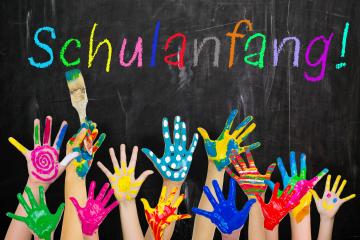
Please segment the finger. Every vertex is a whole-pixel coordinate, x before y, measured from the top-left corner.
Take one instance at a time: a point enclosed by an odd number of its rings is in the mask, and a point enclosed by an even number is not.
[[[39,188],[39,204],[42,205],[46,205],[45,198],[44,188],[45,187],[41,186]]]
[[[247,116],[236,128],[232,134],[235,138],[240,134],[249,123],[253,120],[253,116]]]
[[[192,142],[189,148],[189,150],[191,154],[194,153],[196,147],[198,142],[198,138],[199,138],[197,133],[196,132],[193,136]],[[191,157],[192,159],[192,156]]]
[[[181,119],[180,116],[176,116],[174,122],[174,129],[173,136],[174,148],[177,149],[180,144],[180,125],[182,124],[180,120]]]
[[[200,127],[197,129],[200,134],[205,142],[205,140],[210,140],[209,136],[206,130]]]
[[[336,194],[339,198],[341,194],[342,193],[345,186],[347,182],[347,180],[343,180],[342,183],[336,193]]]
[[[118,169],[120,168],[115,152],[113,148],[109,148],[109,152],[112,163],[114,169],[118,168]]]
[[[166,193],[167,187],[165,186],[163,186],[161,192],[158,203],[162,203],[165,202]]]
[[[245,153],[246,155],[247,161],[249,165],[250,168],[256,168],[256,166],[254,162],[253,157],[250,151],[250,150],[247,149]]]
[[[207,211],[202,209],[196,208],[192,208],[192,212],[199,215],[203,216],[209,219],[212,219],[212,212]]]
[[[296,176],[298,175],[297,170],[296,160],[296,156],[294,151],[291,151],[290,154],[290,164],[291,176]]]
[[[66,121],[63,121],[59,131],[55,139],[54,144],[53,146],[59,151],[61,148],[62,143],[68,127],[68,125]]]
[[[295,192],[296,191],[292,191],[289,195],[289,193],[291,189],[291,185],[288,185],[284,190],[281,195],[279,199],[284,202],[288,202],[288,201]]]
[[[165,147],[168,146],[172,145],[170,137],[169,123],[167,118],[166,117],[162,119],[162,130],[163,138],[165,145]]]
[[[224,128],[222,132],[222,134],[226,131],[230,131],[231,128],[234,120],[238,112],[239,111],[235,109],[233,110],[232,110],[225,124]]]
[[[89,189],[88,197],[89,201],[90,199],[94,199],[94,190],[96,186],[96,182],[95,181],[91,181]]]
[[[34,206],[38,206],[38,204],[31,190],[27,185],[25,188],[25,191],[28,197],[29,202],[32,207]]]
[[[301,153],[300,158],[300,178],[305,179],[306,179],[307,170],[306,165],[306,155],[303,153]]]
[[[173,205],[172,204],[173,208],[178,208],[181,203],[182,202],[184,198],[184,194],[181,194],[177,199]]]
[[[96,201],[100,201],[104,198],[105,194],[107,191],[109,187],[109,183],[105,183],[101,189],[97,197],[96,196]]]
[[[233,172],[229,167],[225,167],[225,170],[231,178],[237,180],[235,181],[239,181],[240,180],[239,176],[238,176],[235,174]]]
[[[114,201],[113,203],[108,206],[105,210],[106,215],[108,215],[108,213],[110,213],[113,209],[119,205],[119,202],[118,201]]]
[[[29,152],[30,151],[26,148],[15,139],[11,137],[8,139],[11,144],[26,157],[26,156]]]
[[[232,163],[232,164],[239,175],[242,175],[240,174],[243,170],[239,164],[237,160],[238,156],[238,154],[241,158],[241,156],[237,153],[237,150],[233,149],[232,148],[231,152],[230,156],[229,156]]]
[[[120,161],[121,167],[122,169],[126,169],[127,167],[126,149],[126,148],[125,144],[121,144],[120,147]]]
[[[83,141],[86,135],[87,131],[87,129],[86,128],[82,128],[79,133],[77,133],[72,145],[74,146],[78,146],[81,145],[81,144]]]
[[[219,202],[220,203],[225,201],[225,199],[221,189],[217,181],[215,180],[213,180],[212,183],[214,189],[218,200]]]
[[[104,198],[103,198],[101,202],[102,202],[102,206],[103,206],[105,207],[110,199],[113,195],[114,191],[113,189],[110,189],[106,194]]]
[[[36,148],[36,147],[41,145],[40,138],[40,121],[39,119],[35,119],[34,122],[34,130],[33,134],[34,144],[34,148]]]
[[[19,202],[27,213],[32,210],[31,209],[30,207],[25,200],[22,194],[18,193],[17,196]]]
[[[230,179],[229,189],[228,198],[227,197],[228,201],[229,202],[232,204],[233,202],[235,206],[236,202],[235,200],[236,194],[236,181],[235,183],[234,179]]]
[[[235,157],[238,164],[241,167],[242,171],[246,171],[248,169],[246,164],[242,157],[241,158],[241,154],[236,154],[236,155]]]
[[[205,186],[204,185],[203,190],[209,201],[213,207],[215,210],[218,204],[217,202],[211,193],[208,187],[209,186]]]
[[[329,170],[326,168],[325,167],[322,171],[317,174],[317,176],[316,176],[311,180],[312,184],[312,186],[314,186],[327,174]]]
[[[130,168],[135,169],[136,167],[137,159],[138,151],[138,147],[136,146],[134,146],[132,152],[132,153],[129,164],[129,168],[132,169]]]
[[[101,162],[97,162],[97,165],[106,176],[109,180],[112,178],[112,174]]]
[[[338,187],[341,177],[342,176],[338,175],[335,180],[334,184],[331,190],[331,192],[334,192],[335,193]]]
[[[276,166],[276,163],[271,163],[273,164],[269,165],[266,171],[266,174],[265,174],[270,180],[270,177],[272,174]]]
[[[70,199],[74,206],[77,212],[79,212],[79,211],[81,208],[76,198],[72,197],[68,198]]]
[[[147,170],[143,172],[136,180],[136,182],[138,182],[142,184],[146,179],[148,176],[154,173],[152,170]]]
[[[64,159],[59,163],[60,167],[60,171],[58,175],[60,175],[70,163],[73,160],[81,154],[78,152],[71,152],[71,153],[66,155]]]
[[[248,127],[236,138],[238,143],[241,142],[243,142],[256,127],[256,125],[257,124],[253,123]]]
[[[315,202],[316,201],[320,200],[320,198],[315,190],[311,189],[309,190],[314,198]]]
[[[284,181],[284,179],[289,177],[287,172],[284,166],[282,159],[279,156],[277,159],[277,163],[281,176],[283,180]],[[285,184],[284,182],[282,183]]]
[[[179,147],[180,152],[182,150],[184,149],[185,151],[187,144],[187,131],[185,122],[181,122],[180,131],[180,144],[181,150],[180,149]]]
[[[269,186],[272,191],[274,191],[275,183],[273,181],[269,180],[264,180],[264,183]]]
[[[93,147],[93,155],[96,153],[101,146],[104,141],[106,137],[106,134],[104,133],[102,133],[96,142]]]
[[[327,177],[325,188],[325,189],[324,193],[328,191],[330,191],[331,178],[331,174],[330,173]]]
[[[277,198],[278,194],[278,192],[280,184],[277,182],[274,187],[271,198],[270,202],[271,200],[272,202],[272,200]]]
[[[253,150],[261,146],[261,143],[259,142],[255,142],[255,143],[245,146],[244,147],[244,148],[249,150]]]
[[[43,138],[43,145],[50,145],[51,137],[52,120],[52,117],[50,116],[48,116],[46,117],[45,126]]]
[[[356,197],[356,194],[352,194],[346,197],[341,199],[343,202],[346,202]]]
[[[96,138],[98,134],[99,133],[97,128],[93,129],[91,132],[91,129],[88,129],[88,131],[89,135],[88,135],[91,141],[94,141]]]
[[[8,217],[22,222],[26,223],[26,217],[21,216],[13,214],[13,213],[8,212],[7,214],[6,212],[6,216],[8,216]]]
[[[143,204],[144,209],[145,211],[149,211],[151,208],[147,200],[148,199],[142,198],[140,199]]]
[[[65,203],[61,203],[57,210],[55,214],[55,219],[57,219],[57,223],[59,222],[63,213],[65,207]]]

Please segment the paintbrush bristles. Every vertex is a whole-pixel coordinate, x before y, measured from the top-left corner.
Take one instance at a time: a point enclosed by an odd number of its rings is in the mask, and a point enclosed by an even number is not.
[[[66,72],[65,75],[67,82],[68,88],[69,88],[72,105],[77,111],[80,119],[80,122],[84,122],[86,117],[86,108],[88,101],[84,79],[79,69],[75,69]]]

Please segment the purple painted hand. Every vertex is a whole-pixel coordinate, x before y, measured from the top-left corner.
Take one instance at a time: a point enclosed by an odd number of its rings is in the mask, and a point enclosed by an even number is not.
[[[102,222],[109,213],[119,204],[117,201],[113,202],[109,207],[105,207],[113,194],[115,190],[111,189],[107,192],[109,187],[109,183],[105,183],[97,196],[94,200],[94,190],[96,186],[95,181],[92,181],[89,188],[89,192],[88,199],[86,203],[85,207],[80,207],[78,202],[75,198],[71,197],[70,198],[76,209],[81,223],[82,229],[83,234],[89,236],[93,235],[97,230]]]

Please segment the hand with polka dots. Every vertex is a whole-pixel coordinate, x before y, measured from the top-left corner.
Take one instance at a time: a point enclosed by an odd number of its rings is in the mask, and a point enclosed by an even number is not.
[[[185,122],[182,122],[180,116],[176,116],[175,119],[174,124],[173,141],[171,140],[169,127],[169,123],[167,118],[163,118],[162,125],[162,129],[165,146],[163,157],[159,158],[150,150],[146,148],[141,149],[144,154],[151,160],[161,175],[166,179],[173,181],[179,182],[184,180],[189,170],[192,160],[192,156],[195,150],[195,148],[198,142],[198,134],[194,134],[190,147],[187,150],[187,137],[186,126]]]
[[[137,158],[138,151],[138,147],[136,145],[133,149],[130,161],[129,166],[127,166],[126,153],[126,148],[125,144],[120,144],[120,161],[121,165],[120,167],[113,148],[110,148],[109,151],[113,166],[114,170],[113,174],[100,162],[96,163],[108,178],[114,191],[115,196],[119,202],[128,201],[135,199],[139,191],[142,184],[146,179],[154,171],[148,170],[144,171],[136,180],[135,177],[135,170]]]
[[[320,199],[318,195],[314,190],[310,190],[314,198],[316,205],[318,211],[321,217],[329,218],[333,219],[335,216],[338,210],[342,204],[356,197],[356,195],[352,194],[344,198],[340,198],[340,196],[347,182],[346,180],[343,180],[339,188],[338,187],[341,177],[342,176],[338,175],[331,190],[330,189],[331,175],[328,175],[327,178],[326,183],[325,190],[321,199]]]

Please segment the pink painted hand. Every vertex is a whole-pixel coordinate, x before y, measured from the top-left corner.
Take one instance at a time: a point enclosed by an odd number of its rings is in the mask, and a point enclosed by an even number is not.
[[[45,126],[43,139],[43,143],[41,146],[40,135],[40,123],[39,119],[34,119],[34,132],[33,136],[34,140],[34,150],[29,150],[12,137],[9,138],[9,142],[13,145],[24,155],[27,160],[27,164],[29,176],[29,180],[36,183],[45,184],[50,184],[56,180],[60,176],[67,166],[73,159],[79,155],[78,153],[71,152],[59,163],[59,153],[67,128],[67,122],[63,121],[59,131],[53,145],[50,145],[51,137],[52,118],[49,116],[47,116]]]
[[[106,217],[119,203],[116,201],[111,204],[107,207],[105,207],[113,194],[115,190],[111,189],[107,192],[109,187],[109,183],[105,183],[97,196],[94,200],[94,190],[96,186],[95,181],[92,181],[90,185],[89,190],[88,199],[85,206],[81,207],[76,199],[70,196],[70,199],[75,207],[77,211],[81,224],[83,234],[89,236],[93,235],[97,230],[102,222]]]

